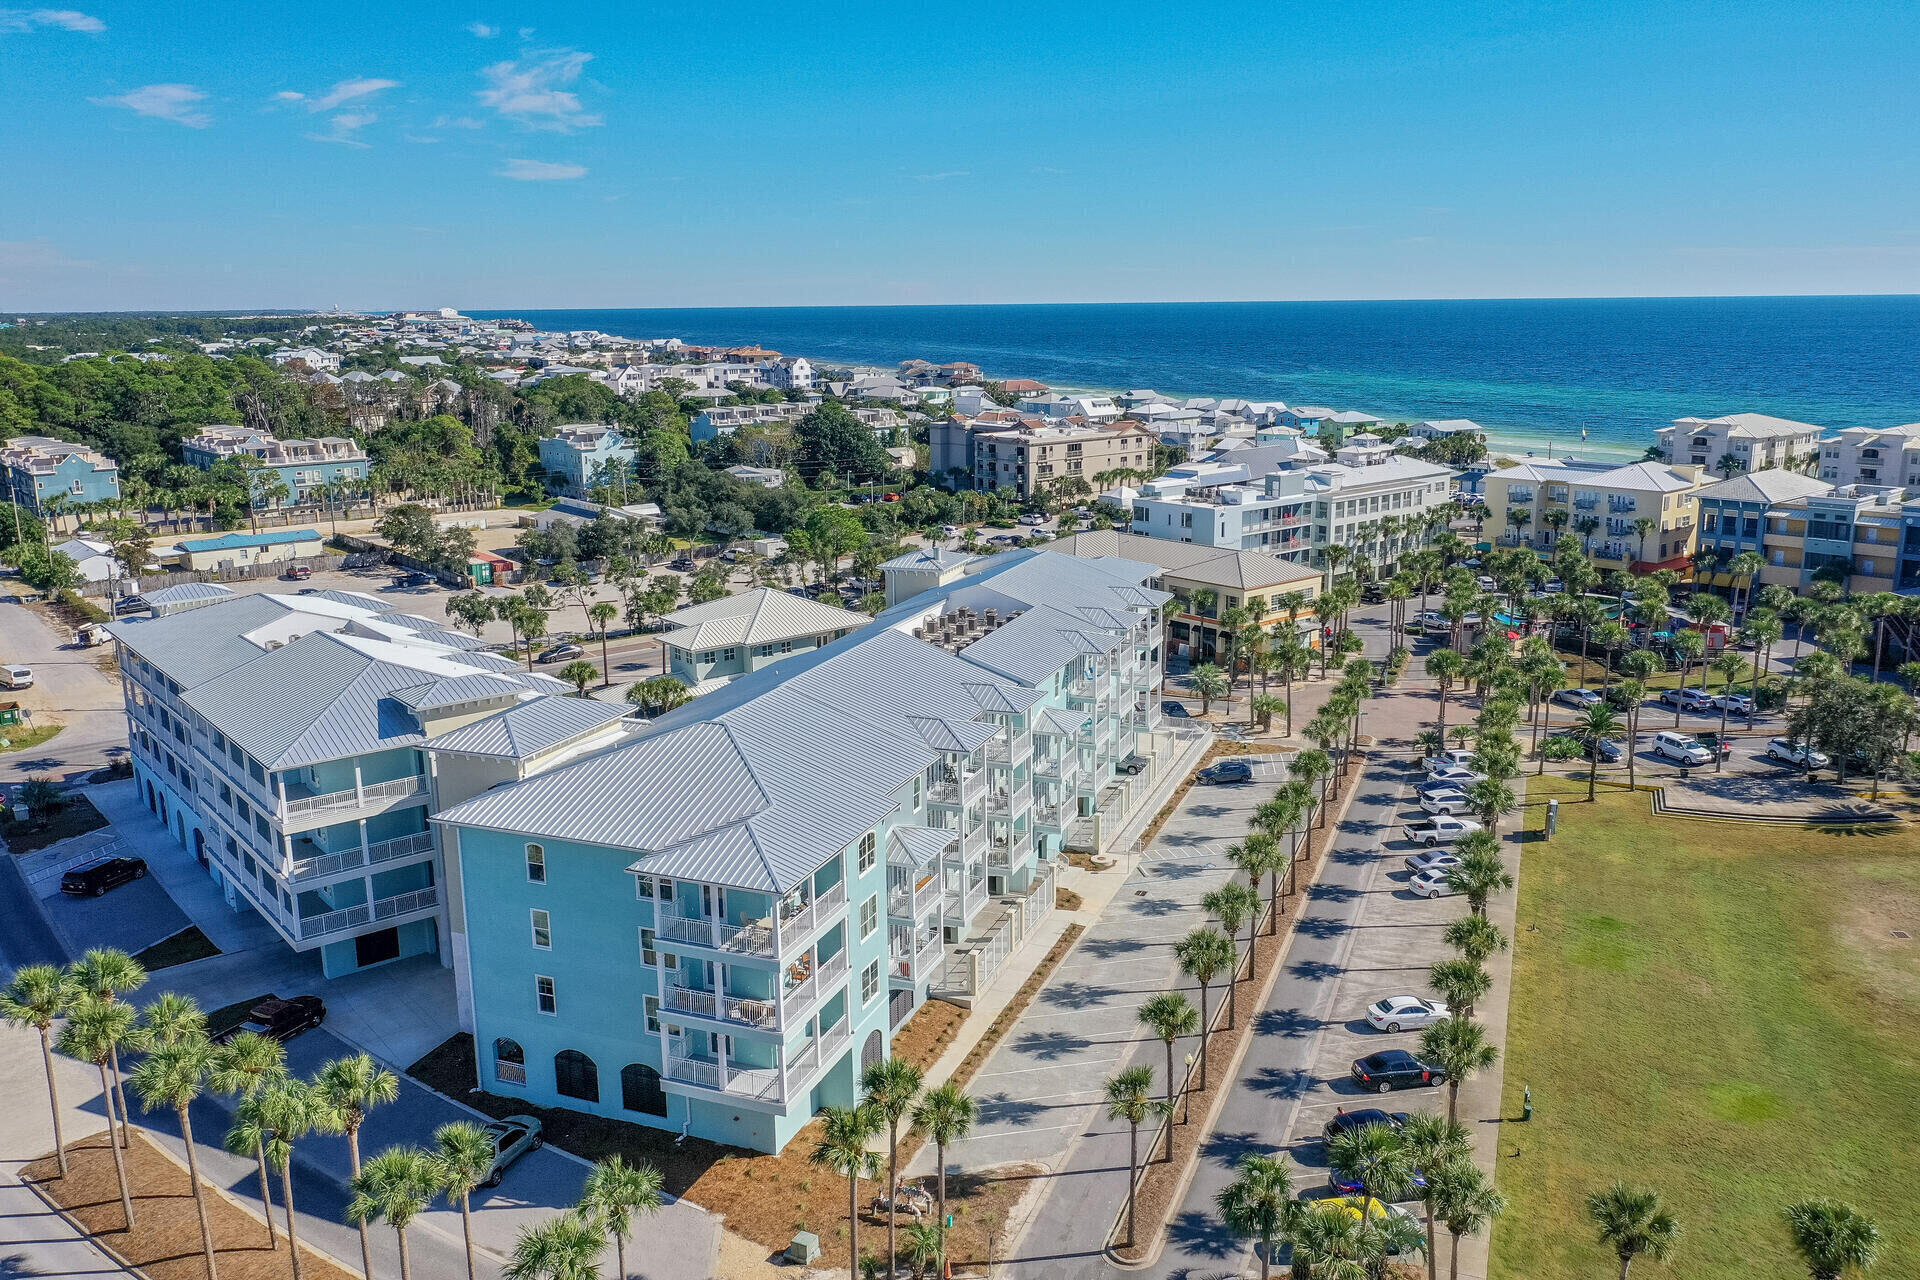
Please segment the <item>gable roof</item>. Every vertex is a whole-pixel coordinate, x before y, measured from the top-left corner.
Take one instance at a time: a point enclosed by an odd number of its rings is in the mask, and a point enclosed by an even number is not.
[[[1823,495],[1832,491],[1834,486],[1827,482],[1795,472],[1776,468],[1769,468],[1757,472],[1743,473],[1697,491],[1695,495],[1701,501],[1739,502],[1772,504],[1807,496]]]
[[[631,708],[595,699],[556,697],[529,700],[427,740],[428,749],[461,754],[525,760],[626,716]]]
[[[861,627],[871,620],[868,616],[774,588],[762,587],[668,614],[662,620],[670,626],[669,639],[681,648],[701,650],[724,646],[772,643]]]

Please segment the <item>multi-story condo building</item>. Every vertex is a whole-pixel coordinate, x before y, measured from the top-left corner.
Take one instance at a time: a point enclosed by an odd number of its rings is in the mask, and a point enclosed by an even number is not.
[[[1906,489],[1855,485],[1791,498],[1769,508],[1762,552],[1766,563],[1759,578],[1763,584],[1780,583],[1801,591],[1820,578],[1829,577],[1854,595],[1910,589],[1920,585],[1920,496],[1911,496]]]
[[[1748,551],[1765,554],[1770,512],[1795,499],[1832,493],[1834,484],[1781,468],[1769,468],[1737,475],[1698,490],[1694,495],[1699,507],[1698,549],[1715,553],[1723,561]]]
[[[1701,465],[1642,462],[1622,466],[1570,460],[1533,461],[1488,472],[1481,483],[1492,521],[1505,525],[1504,542],[1550,550],[1562,532],[1579,536],[1596,566],[1642,571],[1690,569],[1697,528],[1697,494],[1711,479]],[[1639,520],[1649,521],[1643,536]]]
[[[697,443],[730,434],[742,426],[757,425],[797,421],[814,407],[802,402],[779,402],[771,404],[749,404],[713,406],[696,415],[690,424],[691,438]]]
[[[1655,430],[1655,445],[1665,462],[1704,467],[1708,474],[1726,476],[1735,471],[1758,471],[1770,468],[1790,468],[1814,455],[1823,430],[1819,426],[1753,413],[1739,413],[1708,420],[1692,417],[1677,419],[1672,426]]]
[[[549,490],[581,498],[596,485],[617,484],[629,477],[636,454],[634,448],[617,428],[598,424],[571,424],[558,427],[554,436],[540,438],[539,451]]]
[[[447,916],[440,850],[427,821],[437,791],[431,752],[436,736],[494,720],[527,704],[576,703],[555,714],[583,736],[599,733],[626,709],[582,718],[585,700],[560,696],[560,681],[519,671],[510,660],[478,650],[478,641],[359,593],[326,591],[307,595],[249,594],[164,617],[114,623],[136,785],[149,808],[220,886],[230,907],[254,910],[295,951],[318,951],[328,977],[411,955],[441,953]]]
[[[1891,486],[1910,487],[1920,486],[1920,422],[1887,428],[1849,428],[1822,439],[1819,443],[1818,478],[1835,485],[1863,485],[1882,488]]]
[[[256,506],[285,505],[305,502],[317,491],[337,481],[360,484],[368,478],[368,457],[358,444],[348,438],[284,439],[251,428],[216,424],[202,427],[196,435],[181,442],[182,460],[205,471],[225,459],[244,454],[260,462],[254,497]],[[277,482],[285,494],[272,493]]]
[[[465,925],[455,941],[460,1003],[478,1043],[478,1085],[489,1090],[769,1152],[782,1148],[822,1105],[853,1103],[859,1067],[884,1057],[892,1033],[931,992],[977,992],[1053,906],[1055,857],[1135,782],[1114,769],[1130,753],[1152,754],[1159,712],[1161,592],[1144,585],[1153,567],[1022,550],[982,561],[978,572],[899,604],[853,635],[754,672],[655,721],[634,741],[455,805],[436,814],[461,885]]]
[[[683,609],[661,619],[669,629],[660,637],[668,656],[669,674],[685,683],[696,695],[705,694],[748,672],[756,671],[794,653],[818,649],[869,623],[868,616],[778,589],[762,587]]]
[[[52,505],[72,505],[120,497],[117,462],[85,446],[41,436],[22,436],[9,439],[0,450],[0,476],[4,476],[8,500],[34,512],[43,513]]]
[[[776,359],[764,364],[762,376],[767,383],[781,390],[794,391],[807,391],[813,388],[815,380],[813,368],[805,357],[794,356]]]
[[[1015,406],[1023,413],[1034,414],[1049,419],[1077,418],[1095,422],[1111,421],[1121,417],[1121,410],[1110,397],[1102,395],[1080,395],[1043,393],[1021,397]]]
[[[972,433],[971,487],[986,491],[1010,488],[1023,500],[1072,476],[1093,485],[1097,476],[1115,469],[1148,472],[1154,467],[1156,436],[1142,423],[1127,421],[1104,425],[1066,419],[1042,423],[1028,418],[995,430]]]

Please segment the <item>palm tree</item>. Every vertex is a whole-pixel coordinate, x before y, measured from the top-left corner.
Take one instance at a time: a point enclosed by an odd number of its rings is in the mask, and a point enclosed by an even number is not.
[[[944,1214],[933,1223],[916,1223],[908,1227],[905,1234],[905,1252],[917,1280],[922,1280],[930,1274],[939,1275],[943,1270],[945,1239]]]
[[[148,979],[147,969],[124,951],[110,948],[94,948],[87,951],[80,960],[69,966],[69,974],[80,991],[109,1004],[116,1002],[118,996],[131,994],[145,985]],[[121,1146],[128,1146],[130,1123],[118,1054],[118,1045],[114,1045],[110,1063],[116,1101],[121,1119]]]
[[[1745,670],[1745,660],[1736,652],[1729,648],[1711,662],[1710,667],[1723,678],[1719,736],[1724,739],[1729,711],[1728,700],[1731,694],[1732,684]],[[1721,772],[1724,764],[1724,755],[1716,742],[1714,751],[1715,773]]]
[[[924,1073],[919,1067],[902,1058],[888,1057],[870,1065],[862,1072],[861,1085],[865,1105],[871,1107],[885,1122],[888,1132],[888,1266],[890,1271],[897,1260],[897,1213],[891,1206],[896,1198],[898,1182],[898,1130],[901,1121],[909,1116],[924,1086]]]
[[[1448,1093],[1448,1120],[1457,1120],[1457,1103],[1459,1088],[1466,1078],[1482,1070],[1489,1069],[1498,1059],[1498,1050],[1490,1041],[1484,1028],[1465,1017],[1450,1016],[1429,1026],[1422,1034],[1420,1056],[1445,1070]]]
[[[858,1213],[858,1185],[861,1177],[878,1177],[879,1157],[866,1148],[882,1127],[881,1116],[870,1106],[863,1103],[851,1108],[828,1106],[821,1111],[824,1131],[807,1158],[813,1163],[849,1179],[850,1280],[859,1280]]]
[[[1223,1222],[1236,1236],[1257,1240],[1261,1279],[1268,1280],[1273,1254],[1293,1210],[1291,1166],[1286,1157],[1251,1154],[1241,1159],[1238,1176],[1218,1193],[1216,1201]]]
[[[1319,783],[1320,792],[1317,804],[1316,825],[1323,827],[1325,823],[1327,781],[1333,767],[1331,758],[1326,751],[1316,748],[1311,748],[1296,753],[1291,759],[1289,773],[1295,778],[1310,788]]]
[[[187,1156],[191,1186],[196,1206],[208,1280],[216,1280],[215,1248],[206,1208],[206,1190],[198,1174],[197,1153],[190,1116],[191,1104],[199,1098],[215,1060],[215,1048],[202,1036],[191,1036],[155,1049],[131,1072],[134,1087],[147,1111],[166,1105],[175,1111]]]
[[[1599,1242],[1613,1249],[1620,1263],[1619,1280],[1627,1280],[1633,1261],[1642,1254],[1656,1261],[1664,1261],[1670,1256],[1681,1231],[1673,1215],[1661,1205],[1658,1193],[1650,1188],[1628,1186],[1617,1181],[1608,1190],[1590,1195],[1586,1202],[1587,1214],[1597,1228]]]
[[[1574,723],[1580,733],[1586,736],[1589,743],[1596,743],[1601,739],[1611,736],[1618,731],[1618,721],[1612,710],[1603,703],[1589,707],[1577,716]],[[1599,752],[1596,746],[1589,750],[1588,802],[1595,801]]]
[[[33,1027],[39,1033],[54,1135],[57,1166],[62,1179],[68,1174],[68,1164],[62,1129],[60,1100],[53,1059],[52,1025],[72,1006],[77,993],[69,976],[55,965],[33,965],[19,970],[0,999],[0,1016],[16,1027]]]
[[[1443,740],[1446,732],[1446,711],[1449,691],[1464,675],[1466,666],[1464,657],[1454,648],[1435,649],[1425,660],[1425,669],[1428,676],[1436,682],[1439,692],[1439,702],[1437,728]]]
[[[206,1037],[206,1019],[192,998],[172,992],[163,992],[143,1009],[135,1039],[136,1047],[146,1052]]]
[[[1203,698],[1202,718],[1209,714],[1212,700],[1226,698],[1230,692],[1230,687],[1226,674],[1218,667],[1210,663],[1201,663],[1192,668],[1189,677],[1189,683],[1194,693]]]
[[[1419,1190],[1425,1216],[1425,1250],[1429,1280],[1435,1280],[1437,1264],[1436,1253],[1436,1192],[1433,1179],[1426,1171],[1440,1169],[1456,1161],[1472,1159],[1470,1139],[1464,1127],[1430,1112],[1418,1112],[1408,1117],[1396,1134],[1413,1167],[1421,1172],[1427,1184]]]
[[[1475,1234],[1493,1218],[1505,1211],[1507,1201],[1491,1184],[1482,1170],[1469,1159],[1457,1159],[1435,1168],[1423,1170],[1434,1215],[1446,1224],[1450,1235],[1450,1280],[1459,1280],[1459,1244],[1461,1236]]]
[[[1138,1149],[1138,1130],[1141,1123],[1163,1113],[1167,1104],[1152,1098],[1152,1073],[1150,1068],[1142,1066],[1124,1070],[1106,1080],[1105,1091],[1109,1119],[1127,1121],[1130,1127],[1130,1159],[1127,1195],[1127,1244],[1130,1248],[1135,1242],[1135,1211],[1139,1164]]]
[[[1193,929],[1174,946],[1175,957],[1182,970],[1200,985],[1200,1089],[1204,1092],[1207,1086],[1207,1050],[1210,1032],[1207,1003],[1209,985],[1235,960],[1233,943],[1217,931],[1207,926],[1200,926]]]
[[[337,1116],[317,1098],[313,1085],[284,1076],[254,1095],[243,1099],[237,1108],[234,1127],[226,1134],[226,1149],[240,1154],[263,1146],[270,1166],[280,1173],[293,1278],[299,1280],[302,1269],[296,1232],[291,1160],[293,1144],[317,1130],[337,1132]]]
[[[108,1063],[133,1027],[134,1013],[128,1005],[83,997],[82,1002],[73,1009],[59,1039],[58,1046],[62,1054],[95,1064],[99,1074],[108,1122],[108,1146],[112,1154],[123,1208],[124,1230],[131,1232],[134,1227],[134,1214],[123,1154],[114,1132],[114,1098]]]
[[[603,685],[610,683],[610,667],[608,655],[608,631],[610,623],[620,612],[619,607],[611,601],[597,601],[586,609],[588,619],[599,634],[603,650],[602,677]]]
[[[576,1212],[568,1211],[554,1216],[539,1224],[522,1228],[517,1238],[512,1259],[502,1273],[510,1280],[598,1280],[600,1273],[597,1260],[604,1247],[604,1235]]]
[[[395,1074],[377,1065],[369,1055],[362,1053],[330,1061],[321,1068],[314,1081],[319,1103],[332,1110],[338,1118],[338,1126],[347,1138],[352,1176],[358,1177],[362,1167],[357,1134],[367,1114],[374,1106],[390,1103],[398,1096],[399,1083]],[[354,1218],[358,1227],[363,1263],[363,1276],[372,1276],[370,1242],[364,1219]]]
[[[1228,1027],[1233,1027],[1237,1018],[1237,984],[1239,968],[1239,955],[1236,937],[1238,927],[1244,919],[1250,926],[1250,950],[1252,943],[1251,931],[1261,905],[1261,898],[1256,890],[1235,880],[1230,881],[1203,895],[1201,903],[1203,909],[1217,917],[1230,948],[1230,962],[1228,968],[1228,988],[1229,1002]]]
[[[468,1280],[475,1280],[475,1260],[471,1226],[470,1193],[490,1175],[496,1148],[494,1138],[482,1126],[470,1121],[455,1121],[438,1126],[434,1134],[437,1177],[440,1186],[450,1203],[457,1201],[461,1214]],[[624,1280],[624,1259],[622,1254],[622,1271]]]
[[[1388,1203],[1400,1200],[1410,1188],[1415,1168],[1395,1129],[1384,1123],[1369,1123],[1342,1130],[1327,1141],[1326,1150],[1330,1168],[1341,1177],[1360,1184],[1364,1195],[1363,1222],[1372,1220],[1376,1201]]]
[[[1443,933],[1443,941],[1461,953],[1462,957],[1477,963],[1483,963],[1493,955],[1505,951],[1509,942],[1498,926],[1483,916],[1469,915],[1450,923]]]
[[[945,1223],[947,1211],[947,1147],[970,1132],[976,1117],[976,1104],[959,1083],[949,1080],[924,1094],[912,1117],[912,1124],[934,1142],[937,1156],[938,1222]]]
[[[1200,1023],[1199,1013],[1183,993],[1163,992],[1150,997],[1138,1010],[1138,1019],[1163,1041],[1166,1053],[1166,1101],[1171,1106],[1175,1093],[1174,1054],[1176,1040],[1197,1033]]]
[[[663,1179],[659,1170],[650,1164],[627,1165],[619,1155],[613,1155],[599,1160],[587,1177],[579,1207],[583,1217],[595,1222],[615,1239],[619,1280],[626,1280],[625,1247],[636,1214],[650,1215],[661,1209]]]
[[[410,1280],[410,1257],[406,1229],[441,1189],[438,1166],[433,1156],[420,1148],[395,1146],[379,1152],[354,1173],[347,1184],[352,1196],[346,1209],[347,1217],[363,1228],[371,1221],[385,1220],[395,1230],[398,1246],[401,1280]]]
[[[280,1042],[254,1032],[242,1031],[218,1049],[208,1083],[213,1092],[242,1099],[250,1098],[286,1078],[285,1051]],[[266,1223],[270,1249],[277,1248],[277,1236],[273,1221],[268,1172],[264,1140],[257,1133],[253,1142],[264,1218]]]
[[[1440,960],[1429,967],[1428,984],[1441,998],[1452,1013],[1471,1018],[1475,1004],[1491,989],[1492,978],[1479,962],[1463,957]],[[1484,919],[1484,917],[1469,916],[1465,919]]]
[[[1879,1235],[1875,1222],[1846,1204],[1821,1199],[1797,1202],[1785,1209],[1785,1218],[1794,1247],[1806,1265],[1812,1280],[1838,1280],[1850,1270],[1865,1272],[1877,1258]]]
[[[590,661],[576,660],[568,663],[558,672],[559,678],[575,685],[578,697],[586,697],[586,687],[597,677],[601,675],[601,671],[593,666]]]
[[[1497,832],[1500,819],[1517,811],[1519,803],[1513,789],[1504,782],[1490,776],[1468,788],[1467,797],[1472,810],[1489,831]]]
[[[1473,832],[1461,840],[1456,848],[1460,863],[1448,869],[1446,880],[1449,888],[1467,898],[1473,915],[1484,916],[1487,903],[1494,894],[1510,890],[1515,882],[1499,856],[1497,839],[1488,831]]]
[[[1632,526],[1638,538],[1638,550],[1637,563],[1645,563],[1645,555],[1647,539],[1659,528],[1657,522],[1650,517],[1642,516],[1637,518],[1632,522]]]

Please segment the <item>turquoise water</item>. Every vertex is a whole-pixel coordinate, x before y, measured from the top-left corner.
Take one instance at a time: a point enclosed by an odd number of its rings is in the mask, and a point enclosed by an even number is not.
[[[675,336],[697,344],[759,344],[820,362],[888,366],[910,358],[973,361],[991,377],[1032,377],[1059,387],[1117,390],[1145,387],[1176,396],[1229,396],[1365,410],[1391,421],[1465,417],[1486,426],[1497,441],[1515,449],[1637,456],[1651,441],[1651,430],[1681,416],[1756,411],[1833,427],[1884,426],[1920,420],[1920,296],[1858,297],[1034,305],[473,312],[478,316],[515,315],[546,329],[593,329],[636,338]]]

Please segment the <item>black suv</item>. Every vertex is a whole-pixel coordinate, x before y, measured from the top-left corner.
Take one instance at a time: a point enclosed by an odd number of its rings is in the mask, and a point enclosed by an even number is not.
[[[282,1042],[321,1024],[326,1016],[325,1006],[319,997],[308,995],[285,1000],[270,998],[254,1006],[245,1020],[213,1037],[217,1043],[225,1043],[243,1032],[251,1032]]]
[[[1250,765],[1246,761],[1230,760],[1220,762],[1203,769],[1195,776],[1201,784],[1213,785],[1247,783],[1252,781],[1253,777]]]
[[[63,874],[60,887],[62,893],[67,895],[97,897],[122,884],[145,877],[148,867],[144,859],[113,856],[100,858],[69,870]]]
[[[1351,1076],[1362,1089],[1384,1093],[1400,1087],[1437,1086],[1445,1082],[1445,1070],[1424,1062],[1405,1050],[1392,1049],[1378,1052],[1353,1061]]]

